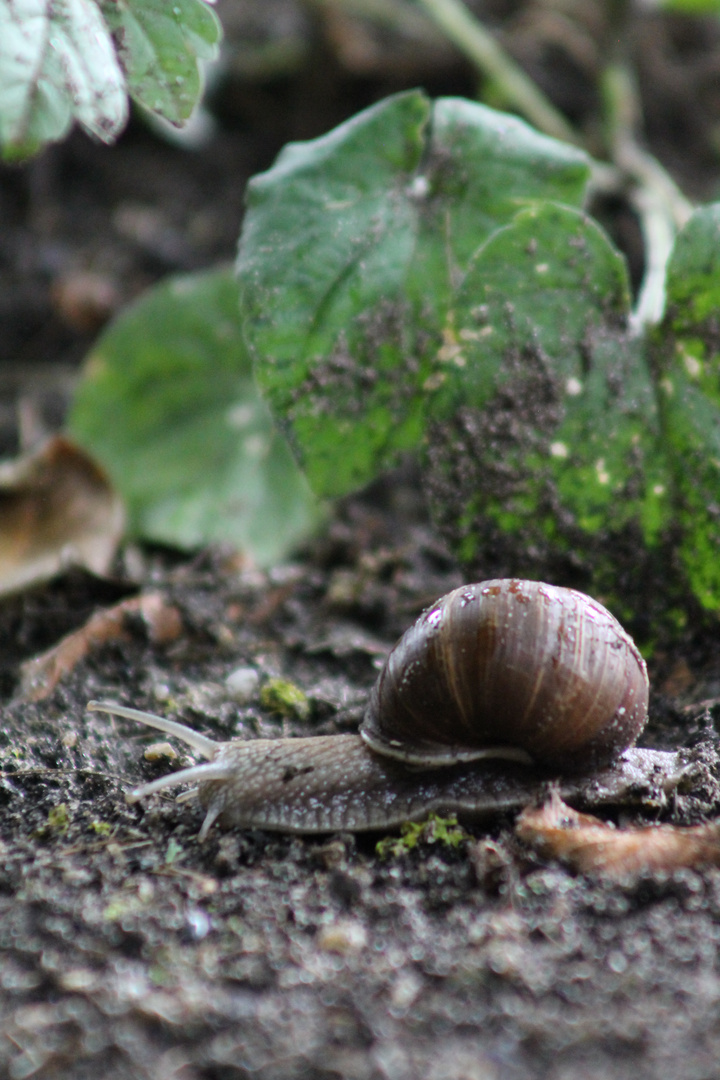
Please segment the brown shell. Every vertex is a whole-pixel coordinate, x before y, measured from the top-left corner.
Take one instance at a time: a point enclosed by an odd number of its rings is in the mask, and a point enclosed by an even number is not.
[[[511,747],[525,752],[537,763],[564,770],[582,769],[604,764],[633,744],[646,722],[649,687],[645,663],[631,638],[604,606],[578,591],[532,581],[505,579],[464,586],[444,596],[426,611],[393,648],[373,689],[360,734],[375,751],[412,763],[438,765],[481,757],[493,747]]]

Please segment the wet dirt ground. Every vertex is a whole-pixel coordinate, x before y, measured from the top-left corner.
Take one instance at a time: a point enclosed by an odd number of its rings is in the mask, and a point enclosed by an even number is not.
[[[416,1080],[715,1079],[720,1058],[720,868],[632,874],[620,882],[572,872],[519,844],[510,815],[467,831],[456,849],[428,839],[406,854],[379,856],[376,835],[304,838],[216,828],[199,844],[202,809],[162,795],[131,807],[124,798],[130,787],[192,760],[176,742],[177,759],[144,757],[158,734],[84,709],[90,698],[109,698],[176,717],[215,739],[356,731],[382,657],[422,608],[463,579],[428,524],[411,468],[338,505],[322,534],[284,564],[262,574],[228,552],[177,553],[128,546],[107,581],[76,572],[2,604],[0,675],[0,1076],[140,1080]],[[274,4],[261,19],[256,5],[224,5],[243,42],[283,41],[285,67],[266,69],[247,48],[211,95],[216,135],[198,152],[171,147],[135,121],[115,149],[96,147],[78,133],[21,169],[0,169],[0,449],[13,454],[24,437],[59,425],[79,362],[105,317],[166,273],[198,268],[232,256],[240,226],[244,183],[290,138],[312,137],[387,92],[422,83],[433,93],[474,93],[475,80],[466,65],[432,34],[423,50],[354,24],[335,9]],[[693,198],[713,198],[719,173],[720,29],[711,21],[648,18],[632,35],[650,144]],[[715,819],[720,811],[716,727],[720,720],[720,627],[708,621],[657,648],[649,666],[653,690],[644,746],[700,748],[706,769],[642,819],[690,826]],[[494,3],[479,7],[556,101],[586,131],[599,121],[591,39],[601,5],[550,4]],[[141,618],[127,618],[123,635],[90,652],[42,702],[19,701],[20,665],[124,597],[159,592],[180,613],[180,632],[158,645]],[[281,716],[260,704],[260,688],[277,675],[291,680],[308,695],[309,717]],[[619,203],[603,211],[637,268],[637,224]],[[253,667],[260,679],[248,702],[235,701],[226,678],[240,667]],[[79,276],[99,287],[92,305],[70,303]],[[637,819],[620,807],[610,817],[622,826]]]

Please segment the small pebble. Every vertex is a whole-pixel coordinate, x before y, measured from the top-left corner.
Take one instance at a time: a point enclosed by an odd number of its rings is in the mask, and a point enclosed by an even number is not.
[[[241,704],[247,703],[255,697],[260,681],[260,677],[257,671],[251,667],[238,667],[225,678],[226,689],[233,700]]]
[[[153,762],[164,760],[172,761],[176,759],[178,755],[174,748],[166,741],[152,743],[144,750],[144,757],[146,761]]]
[[[76,968],[60,973],[58,980],[63,989],[70,992],[77,993],[87,992],[95,986],[98,980],[97,973],[89,969],[80,968]]]
[[[199,908],[190,908],[186,914],[186,931],[191,940],[195,941],[199,941],[206,937],[211,928],[210,919],[206,912]]]
[[[318,934],[317,941],[318,947],[326,951],[342,954],[360,951],[367,945],[367,933],[362,923],[352,920],[343,920],[322,928]]]

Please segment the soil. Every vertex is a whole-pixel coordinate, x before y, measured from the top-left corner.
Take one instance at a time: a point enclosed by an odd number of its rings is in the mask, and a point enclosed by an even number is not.
[[[467,831],[454,849],[428,835],[411,852],[378,854],[379,835],[302,837],[215,828],[199,843],[202,809],[163,795],[129,806],[128,789],[190,760],[144,757],[156,734],[84,709],[90,698],[110,698],[177,717],[215,739],[355,731],[383,655],[421,609],[463,579],[426,519],[417,479],[409,466],[337,507],[322,534],[284,565],[262,574],[231,552],[205,551],[190,558],[165,550],[126,546],[108,580],[75,571],[0,606],[2,725],[0,743],[0,1076],[108,1080],[330,1080],[486,1080],[602,1078],[713,1080],[720,1060],[720,868],[632,874],[622,881],[575,873],[518,843],[510,815]],[[208,101],[216,132],[197,150],[174,147],[135,120],[115,148],[98,147],[78,133],[22,168],[0,168],[0,450],[7,454],[61,423],[79,363],[106,318],[163,275],[232,258],[241,221],[244,183],[289,139],[313,137],[384,94],[419,83],[434,93],[475,94],[473,71],[436,34],[367,23],[337,5],[220,5],[233,48]],[[693,198],[711,199],[717,189],[720,110],[720,22],[654,14],[648,9],[625,28],[622,40],[637,72],[649,145]],[[656,648],[650,664],[653,694],[643,746],[701,751],[707,770],[655,810],[652,820],[686,826],[714,820],[720,811],[716,729],[720,714],[720,626],[706,620]],[[607,4],[492,1],[475,8],[579,128],[597,142]],[[143,591],[159,591],[181,614],[181,634],[159,646],[140,618],[128,620],[125,636],[90,652],[44,701],[29,703],[19,696],[20,665],[86,622],[93,613]],[[254,693],[244,705],[233,700],[226,676],[250,665],[261,678],[287,677],[308,695],[310,718],[274,715]],[[642,263],[636,220],[619,198],[596,207],[639,275]],[[638,819],[620,806],[613,818],[621,826]]]

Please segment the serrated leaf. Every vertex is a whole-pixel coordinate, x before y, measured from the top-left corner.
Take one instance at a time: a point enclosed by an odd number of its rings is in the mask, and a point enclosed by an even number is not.
[[[432,383],[436,389],[429,404],[428,484],[436,515],[463,561],[481,565],[492,547],[506,547],[510,573],[564,551],[581,560],[595,535],[617,533],[631,525],[650,547],[666,522],[662,468],[655,459],[657,424],[652,385],[639,343],[624,333],[630,302],[625,264],[597,224],[573,208],[544,203],[518,213],[512,224],[493,233],[474,259],[448,317]]]
[[[127,117],[127,104],[123,76],[117,61],[112,40],[94,0],[0,0],[0,146],[6,159],[31,154],[44,140],[61,138],[74,118],[89,132],[104,141],[111,141],[123,127]]]
[[[230,543],[251,555],[261,566],[274,563],[310,532],[320,515],[283,439],[273,429],[267,409],[255,389],[250,363],[242,338],[238,309],[238,287],[229,268],[169,279],[150,291],[107,328],[90,355],[68,424],[75,438],[101,460],[127,504],[134,534],[189,549],[214,540]]]
[[[202,72],[197,61],[215,58],[221,35],[220,25],[214,13],[202,0],[101,0],[102,11],[114,35],[132,95],[141,105],[179,127],[190,116],[202,90]]]
[[[517,119],[462,99],[442,99],[432,105],[422,92],[414,91],[385,100],[318,140],[286,147],[271,170],[251,182],[238,264],[248,337],[255,357],[258,380],[317,492],[337,495],[362,485],[396,460],[398,453],[418,446],[423,434],[424,385],[431,372],[448,304],[461,284],[472,254],[494,229],[510,220],[524,200],[545,197],[580,203],[588,175],[588,159],[579,151],[538,134]]]

